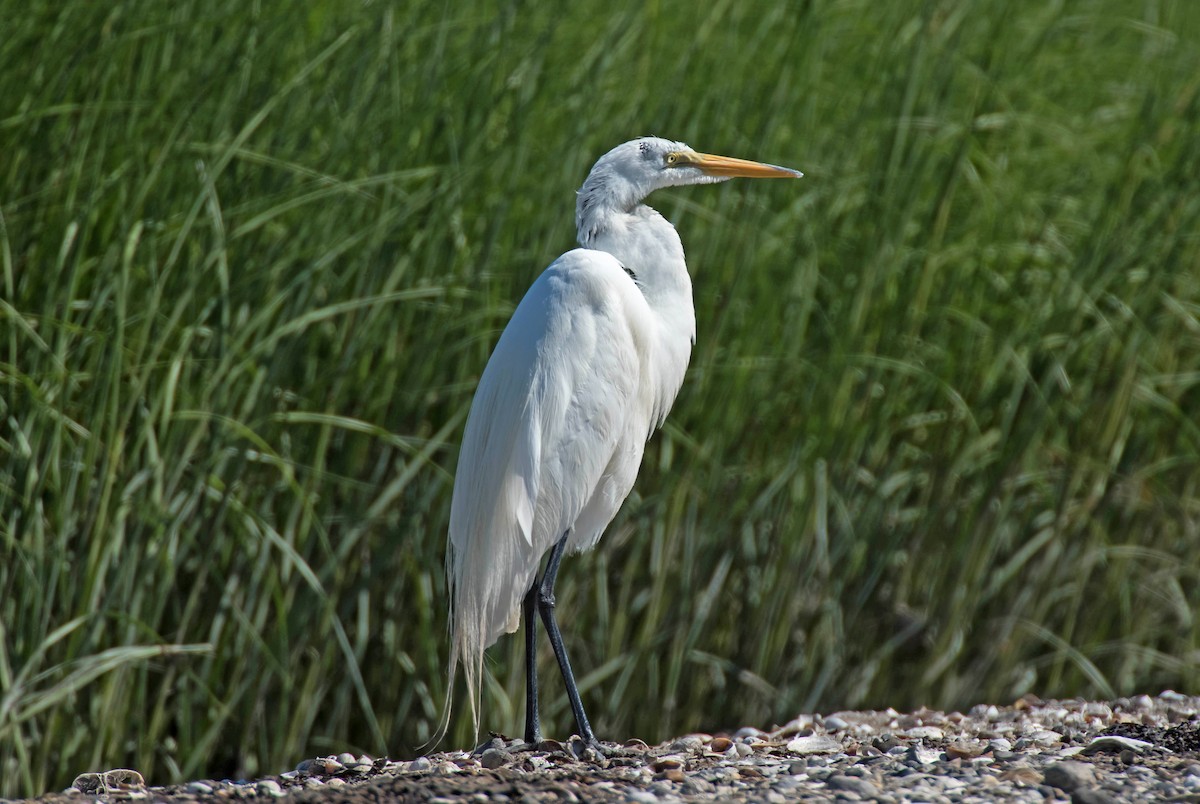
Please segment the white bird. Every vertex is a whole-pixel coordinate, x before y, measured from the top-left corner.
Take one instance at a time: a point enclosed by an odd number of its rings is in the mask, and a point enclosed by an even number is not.
[[[680,238],[672,224],[641,201],[656,188],[720,182],[733,177],[801,177],[799,171],[750,161],[698,153],[683,143],[647,136],[617,146],[597,161],[578,193],[575,215],[579,247],[562,255],[539,276],[523,298],[501,336],[479,382],[465,428],[453,491],[447,558],[451,597],[451,643],[446,718],[458,664],[463,664],[476,735],[479,729],[480,680],[485,649],[518,627],[522,608],[525,614],[527,699],[525,741],[540,743],[536,666],[537,615],[543,620],[564,679],[580,736],[591,746],[599,747],[583,708],[554,614],[554,584],[563,553],[592,549],[632,489],[648,438],[663,422],[683,381],[696,333],[691,283]],[[551,553],[540,579],[537,571],[546,552]]]

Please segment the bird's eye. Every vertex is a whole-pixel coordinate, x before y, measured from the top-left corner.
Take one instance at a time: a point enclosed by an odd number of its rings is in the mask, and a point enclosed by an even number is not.
[[[666,154],[664,161],[667,166],[671,166],[675,165],[678,161],[679,157],[678,153],[673,152]]]

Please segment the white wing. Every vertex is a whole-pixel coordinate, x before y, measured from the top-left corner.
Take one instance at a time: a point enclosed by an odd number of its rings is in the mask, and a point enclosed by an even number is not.
[[[503,333],[480,380],[466,426],[455,481],[451,512],[448,568],[453,588],[451,623],[451,680],[458,661],[462,660],[474,708],[484,650],[502,634],[517,629],[522,599],[533,581],[543,554],[572,527],[572,548],[592,547],[633,486],[656,401],[648,377],[655,330],[650,310],[640,291],[615,257],[600,251],[577,249],[560,256],[531,286]]]

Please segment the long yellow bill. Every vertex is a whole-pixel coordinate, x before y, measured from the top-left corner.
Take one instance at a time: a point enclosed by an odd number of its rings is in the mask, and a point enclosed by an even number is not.
[[[680,154],[680,161],[699,168],[709,175],[723,177],[780,178],[799,178],[803,176],[801,172],[788,168],[731,157],[699,153]]]

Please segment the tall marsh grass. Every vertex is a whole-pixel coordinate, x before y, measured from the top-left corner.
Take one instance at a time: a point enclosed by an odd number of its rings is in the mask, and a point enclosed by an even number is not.
[[[572,242],[573,192],[597,155],[644,132],[804,169],[805,180],[661,192],[651,201],[680,227],[694,275],[700,333],[688,379],[667,427],[651,442],[638,486],[598,551],[565,566],[558,600],[597,733],[655,740],[685,731],[781,721],[800,710],[893,705],[958,707],[1025,694],[1102,696],[1200,686],[1200,9],[1194,2],[1002,2],[613,3],[569,12],[546,4],[8,0],[0,9],[0,796],[62,788],[80,771],[132,765],[154,782],[283,770],[304,756],[348,749],[404,756],[431,736],[445,684],[444,536],[457,443],[475,382],[504,323],[534,275]],[[520,732],[520,648],[513,639],[491,653],[485,726]],[[544,705],[552,734],[572,725],[560,688],[548,683]],[[449,742],[471,739],[460,719]]]

